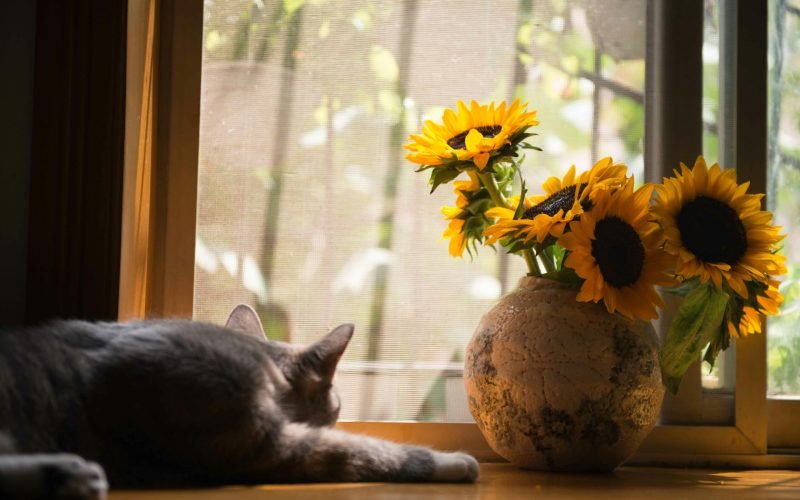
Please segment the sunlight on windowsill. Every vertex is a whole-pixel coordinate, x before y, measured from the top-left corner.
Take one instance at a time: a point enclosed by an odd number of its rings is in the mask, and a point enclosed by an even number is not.
[[[800,489],[800,472],[776,470],[721,471],[717,470],[622,467],[610,474],[559,474],[520,470],[509,464],[485,464],[481,465],[481,476],[476,484],[410,484],[364,483],[282,485],[265,485],[250,487],[230,487],[202,490],[191,490],[114,492],[108,496],[110,500],[140,499],[145,500],[170,500],[195,499],[204,500],[274,498],[317,498],[323,495],[327,499],[379,499],[418,498],[457,499],[461,500],[485,498],[511,499],[542,495],[548,498],[570,499],[575,498],[648,498],[652,500],[680,498],[685,499],[705,499],[731,495],[736,498],[794,498]]]

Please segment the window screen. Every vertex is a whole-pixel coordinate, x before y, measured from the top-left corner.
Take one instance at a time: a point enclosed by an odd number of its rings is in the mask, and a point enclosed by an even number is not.
[[[194,317],[220,323],[236,303],[250,303],[259,312],[271,338],[300,343],[310,342],[341,322],[353,322],[357,329],[335,380],[343,399],[342,419],[470,421],[461,380],[463,351],[481,315],[525,273],[524,263],[484,247],[476,258],[451,259],[441,235],[447,225],[439,209],[455,201],[451,186],[443,186],[430,196],[427,176],[414,173],[414,165],[405,161],[402,146],[425,119],[439,120],[443,109],[461,100],[498,101],[519,97],[539,113],[534,143],[545,151],[528,155],[523,166],[528,187],[537,187],[549,176],[563,174],[573,163],[580,171],[606,155],[626,163],[640,180],[642,176],[643,103],[646,2],[638,0],[576,1],[418,0],[414,1],[320,0],[205,0]]]

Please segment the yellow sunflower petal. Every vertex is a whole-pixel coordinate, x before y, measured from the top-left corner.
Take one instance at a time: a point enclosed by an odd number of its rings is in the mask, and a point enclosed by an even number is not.
[[[484,213],[488,217],[500,219],[512,219],[515,213],[514,210],[501,207],[494,207],[488,210]]]
[[[442,214],[448,219],[452,219],[458,216],[462,213],[462,208],[450,206],[446,206],[441,208]]]

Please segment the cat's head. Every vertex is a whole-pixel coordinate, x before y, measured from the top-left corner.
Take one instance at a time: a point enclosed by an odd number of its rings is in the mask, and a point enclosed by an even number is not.
[[[245,305],[239,305],[234,309],[226,323],[226,327],[247,333],[269,343],[270,356],[275,364],[265,367],[280,399],[281,407],[289,413],[292,421],[306,423],[313,426],[331,426],[337,421],[340,408],[340,398],[331,384],[338,363],[352,336],[354,328],[352,324],[344,324],[334,329],[316,342],[306,347],[292,346],[267,340],[260,319],[253,309]]]

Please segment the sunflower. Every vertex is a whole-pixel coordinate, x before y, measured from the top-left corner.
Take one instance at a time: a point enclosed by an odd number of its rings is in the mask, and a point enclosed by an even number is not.
[[[457,102],[457,113],[450,109],[445,110],[441,125],[427,119],[423,126],[421,135],[411,134],[410,143],[403,146],[412,152],[405,157],[410,161],[421,165],[432,166],[442,165],[454,159],[461,161],[471,161],[481,170],[487,165],[491,156],[500,154],[507,144],[515,145],[524,138],[518,134],[531,126],[538,124],[535,111],[525,112],[526,104],[521,104],[517,98],[509,107],[504,100],[497,108],[493,101],[488,105],[481,105],[472,100],[469,109],[462,100]]]
[[[734,297],[729,308],[729,316],[727,322],[728,333],[735,338],[761,332],[762,320],[761,315],[773,315],[778,313],[780,306],[783,301],[783,296],[778,290],[779,281],[770,278],[766,283],[755,281],[748,282],[750,292],[747,299]]]
[[[734,170],[723,170],[715,163],[709,169],[701,155],[691,170],[682,162],[680,173],[676,171],[674,178],[665,178],[663,184],[656,187],[657,197],[652,211],[664,231],[666,251],[676,257],[676,273],[685,280],[697,276],[703,284],[711,280],[719,290],[724,282],[741,297],[748,297],[746,282],[752,280],[766,282],[770,275],[785,274],[784,257],[776,254],[776,244],[784,237],[779,234],[780,228],[772,225],[772,213],[760,209],[762,195],[745,194],[750,183],[737,184]]]
[[[543,243],[549,234],[555,237],[560,236],[568,223],[580,215],[590,206],[597,191],[617,188],[624,184],[627,167],[623,164],[613,162],[611,158],[604,158],[599,161],[588,171],[583,172],[577,176],[575,166],[571,166],[563,178],[551,177],[542,185],[545,194],[525,197],[525,210],[520,219],[514,219],[519,202],[518,197],[512,201],[510,208],[494,208],[487,211],[487,216],[497,218],[497,222],[486,230],[484,235],[488,237],[486,244],[493,244],[505,237],[519,238],[527,243],[535,238],[538,243]]]
[[[475,237],[469,234],[467,222],[475,217],[469,207],[480,198],[481,185],[476,172],[468,171],[469,181],[455,181],[454,186],[454,191],[457,195],[456,206],[445,206],[441,210],[446,219],[450,221],[442,236],[443,239],[450,239],[449,248],[450,255],[454,257],[461,257],[468,244],[470,236]],[[469,227],[475,226],[473,222]]]
[[[614,192],[605,189],[597,192],[593,208],[569,224],[569,230],[559,238],[558,244],[570,252],[563,265],[574,270],[584,280],[576,300],[598,302],[602,299],[610,314],[616,311],[627,317],[650,320],[658,317],[656,306],[663,308],[664,304],[654,286],[672,284],[672,280],[664,271],[671,261],[670,256],[660,249],[661,237],[658,225],[649,220],[649,202],[653,187],[649,185],[633,191],[633,179],[629,178],[621,188]]]

